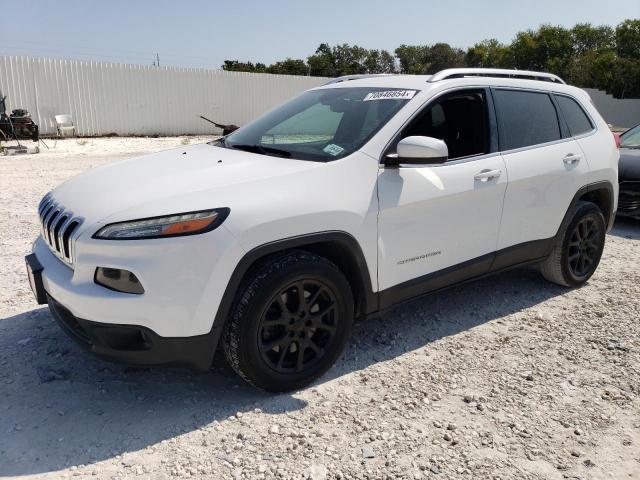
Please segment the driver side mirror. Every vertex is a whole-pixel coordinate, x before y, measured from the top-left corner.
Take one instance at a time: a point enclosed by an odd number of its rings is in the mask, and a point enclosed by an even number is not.
[[[435,165],[444,163],[448,158],[448,148],[445,142],[435,138],[424,136],[410,136],[400,140],[397,146],[397,154],[388,154],[385,158],[385,165],[392,165],[407,164],[414,165]]]

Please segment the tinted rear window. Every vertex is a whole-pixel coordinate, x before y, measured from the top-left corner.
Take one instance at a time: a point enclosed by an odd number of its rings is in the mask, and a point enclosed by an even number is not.
[[[580,105],[573,99],[565,96],[555,95],[565,120],[566,121],[570,132],[573,137],[593,130],[593,126],[590,120]]]
[[[549,95],[545,93],[509,90],[495,90],[494,96],[498,112],[499,121],[501,125],[501,150],[510,150],[553,141],[561,139],[561,134],[556,110]]]

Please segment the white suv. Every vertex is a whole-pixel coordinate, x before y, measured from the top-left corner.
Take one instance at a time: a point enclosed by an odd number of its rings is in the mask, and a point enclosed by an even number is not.
[[[38,207],[43,230],[27,260],[30,281],[39,303],[47,303],[62,328],[82,345],[107,358],[137,364],[174,363],[209,369],[219,339],[229,364],[247,381],[266,390],[283,391],[302,387],[320,376],[334,363],[347,343],[353,321],[441,288],[520,265],[539,263],[545,278],[570,288],[584,284],[596,270],[616,210],[618,153],[613,136],[585,93],[550,74],[506,70],[452,69],[429,76],[346,76],[304,93],[218,141],[166,151],[93,169],[67,182],[46,195]]]

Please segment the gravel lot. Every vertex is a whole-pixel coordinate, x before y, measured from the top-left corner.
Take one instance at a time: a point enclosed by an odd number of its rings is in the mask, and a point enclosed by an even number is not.
[[[111,364],[85,354],[55,325],[47,310],[35,305],[25,277],[23,257],[38,232],[35,209],[41,196],[63,180],[90,167],[145,152],[181,145],[181,138],[88,140],[83,146],[70,139],[41,154],[0,158],[0,476],[28,478],[269,478],[592,479],[640,479],[640,222],[618,222],[609,236],[601,266],[587,286],[575,291],[548,285],[533,268],[516,270],[434,295],[357,325],[350,346],[338,364],[316,385],[290,395],[268,395],[245,385],[218,359],[212,373],[200,374],[173,368],[138,369]]]

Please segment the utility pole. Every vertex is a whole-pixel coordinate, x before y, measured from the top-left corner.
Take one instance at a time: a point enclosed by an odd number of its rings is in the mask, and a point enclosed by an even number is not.
[[[156,63],[157,67],[160,67],[159,55],[160,54],[156,53]]]

